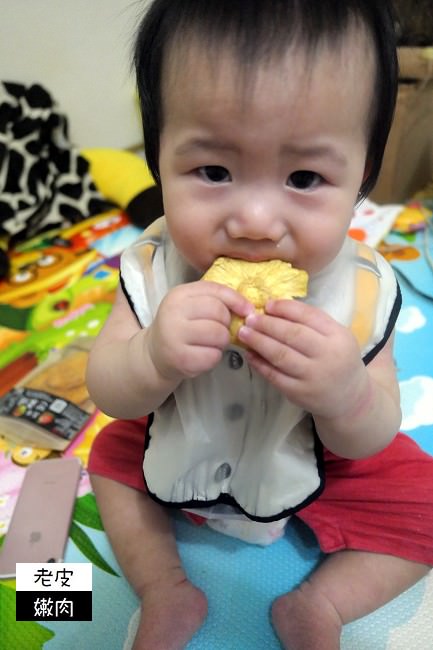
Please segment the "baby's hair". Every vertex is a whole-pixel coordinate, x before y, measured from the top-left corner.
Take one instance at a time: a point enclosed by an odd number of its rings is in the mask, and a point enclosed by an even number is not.
[[[143,18],[136,35],[134,61],[143,125],[146,160],[155,179],[159,183],[159,142],[163,122],[162,77],[164,64],[169,53],[173,53],[173,60],[177,58],[177,46],[181,55],[186,53],[182,48],[192,43],[202,45],[210,61],[218,61],[221,48],[228,47],[241,67],[253,71],[264,61],[281,57],[291,44],[300,45],[309,56],[322,44],[338,47],[349,32],[351,27],[361,25],[375,49],[376,75],[373,87],[373,103],[369,120],[370,129],[367,156],[367,173],[360,190],[360,197],[367,196],[376,183],[394,113],[398,82],[398,70],[394,19],[388,0],[154,0]]]

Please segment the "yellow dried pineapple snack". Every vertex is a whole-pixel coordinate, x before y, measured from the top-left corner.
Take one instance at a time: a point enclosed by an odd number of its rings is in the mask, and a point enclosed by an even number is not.
[[[293,268],[290,263],[277,260],[271,260],[259,262],[252,262],[224,257],[218,257],[201,279],[219,283],[231,287],[247,298],[255,307],[257,312],[263,313],[266,302],[270,299],[291,299],[295,297],[304,297],[307,292],[308,275],[306,271]],[[243,323],[243,319],[234,314],[230,326],[231,342],[242,346],[237,337],[238,332]]]

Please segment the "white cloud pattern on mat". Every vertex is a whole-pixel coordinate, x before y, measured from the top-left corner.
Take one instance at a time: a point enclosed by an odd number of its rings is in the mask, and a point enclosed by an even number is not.
[[[425,590],[423,598],[414,616],[400,626],[391,631],[387,646],[387,650],[425,650],[429,648],[433,648],[433,626],[432,622],[433,600],[433,573],[431,572],[425,579]]]
[[[139,608],[131,615],[127,630],[127,635],[123,646],[123,650],[131,650],[133,645],[138,628],[141,613]]]
[[[426,323],[426,319],[425,317],[418,307],[412,306],[401,309],[396,325],[396,329],[398,332],[407,334],[415,331],[424,327]]]
[[[424,425],[429,425],[433,424],[433,378],[428,376],[414,376],[410,380],[400,381],[401,403],[403,414],[403,419],[401,427],[402,431],[408,431]]]

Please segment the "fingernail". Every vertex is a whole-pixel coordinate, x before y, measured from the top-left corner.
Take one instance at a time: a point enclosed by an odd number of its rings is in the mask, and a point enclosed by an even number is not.
[[[251,329],[244,325],[242,325],[239,330],[237,335],[240,340],[241,340],[248,337],[248,333],[252,330]]]

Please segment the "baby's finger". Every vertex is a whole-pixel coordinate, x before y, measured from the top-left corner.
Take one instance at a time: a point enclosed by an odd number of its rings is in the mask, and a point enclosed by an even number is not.
[[[223,302],[230,311],[242,317],[245,317],[254,311],[254,306],[243,296],[238,292],[231,288],[215,282],[204,280],[200,282],[207,293],[215,296]]]
[[[304,375],[308,357],[297,349],[279,341],[258,330],[250,328],[247,326],[242,326],[239,331],[238,336],[240,341],[250,350],[258,355],[271,368],[278,369],[289,376],[296,377],[300,377]]]
[[[295,370],[295,364],[293,364],[291,373],[290,374],[269,363],[269,362],[259,355],[254,352],[249,350],[246,354],[247,359],[249,364],[267,380],[283,393],[288,394],[294,393],[300,385],[302,381],[302,373]]]
[[[265,312],[270,315],[279,317],[294,323],[300,323],[325,336],[330,335],[335,325],[334,319],[321,309],[313,305],[297,300],[273,300],[266,303]]]
[[[200,320],[196,320],[190,330],[189,337],[186,342],[192,346],[204,347],[221,349],[225,348],[229,344],[230,338],[228,328],[221,323],[213,320],[202,319]]]
[[[225,304],[222,300],[212,295],[207,294],[205,295],[197,295],[186,297],[184,304],[184,313],[186,313],[188,320],[197,321],[205,319],[213,322],[221,323],[227,328],[229,327],[232,316],[230,309]]]
[[[252,314],[247,317],[245,321],[245,326],[270,338],[270,340],[285,346],[290,347],[308,358],[314,357],[319,351],[324,342],[321,334],[300,322],[294,322],[273,316],[257,314]],[[240,337],[251,336],[244,330]]]

